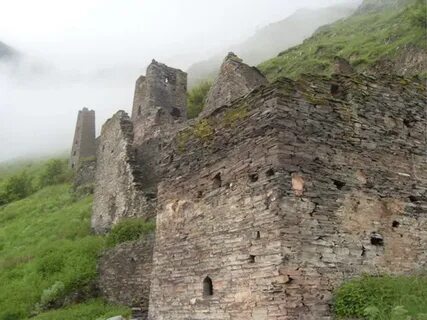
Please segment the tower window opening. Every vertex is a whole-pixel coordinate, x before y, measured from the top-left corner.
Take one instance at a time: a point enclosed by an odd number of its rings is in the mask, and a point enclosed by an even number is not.
[[[213,186],[216,188],[220,188],[222,185],[221,173],[217,173],[213,179]]]
[[[142,113],[142,106],[140,106],[142,105],[138,106],[138,113],[137,111],[139,117]]]
[[[175,107],[173,107],[170,113],[173,117],[177,118],[181,116],[181,113],[179,109]]]
[[[203,284],[203,294],[205,297],[214,295],[213,294],[213,286],[211,278],[208,276],[204,279]]]
[[[255,263],[255,255],[249,255],[249,263]]]
[[[336,84],[332,84],[331,87],[330,91],[332,95],[337,95],[339,91],[339,86]]]
[[[253,182],[257,182],[259,177],[258,178],[258,174],[254,173],[255,174],[250,174],[249,177],[250,182],[255,183]]]

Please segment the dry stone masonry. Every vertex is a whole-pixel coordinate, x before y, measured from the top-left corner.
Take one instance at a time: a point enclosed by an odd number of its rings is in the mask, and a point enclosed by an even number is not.
[[[78,116],[76,126],[75,133],[71,150],[71,154],[69,164],[72,169],[77,170],[82,161],[82,160],[94,158],[96,153],[95,126],[95,110],[89,110],[86,108],[84,108],[78,112]]]
[[[126,304],[141,310],[141,318],[153,320],[321,320],[332,319],[331,311],[332,293],[342,282],[362,273],[381,273],[402,274],[425,269],[427,262],[427,188],[425,89],[423,84],[398,76],[375,77],[348,72],[348,68],[331,77],[305,75],[296,81],[284,78],[269,85],[257,71],[245,65],[235,56],[229,55],[209,95],[208,108],[196,121],[186,121],[185,100],[186,74],[153,61],[144,77],[138,78],[131,120],[122,110],[107,122],[102,129],[98,150],[92,227],[98,232],[105,232],[124,217],[156,217],[155,237],[122,244],[106,252],[99,265],[101,291],[111,301]]]
[[[267,81],[263,74],[255,67],[251,67],[243,63],[242,60],[233,53],[229,53],[225,59],[220,69],[219,75],[214,82],[211,89],[208,94],[205,108],[202,112],[202,116],[205,116],[220,107],[228,104],[234,100],[247,94],[261,85],[266,85]]]
[[[97,168],[95,178],[95,188],[92,221],[92,227],[95,232],[102,233],[106,232],[115,224],[123,218],[145,217],[150,218],[153,214],[151,199],[145,195],[142,189],[141,173],[138,165],[135,159],[135,151],[133,147],[133,125],[128,115],[123,111],[118,111],[115,115],[104,124],[101,131],[100,140],[97,152]]]

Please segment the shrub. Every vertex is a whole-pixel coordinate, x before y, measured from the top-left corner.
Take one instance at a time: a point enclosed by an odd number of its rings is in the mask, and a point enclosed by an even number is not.
[[[188,94],[188,108],[187,110],[188,118],[193,118],[197,117],[199,113],[203,110],[207,96],[208,93],[212,85],[213,84],[209,81],[204,81],[192,88]]]
[[[30,195],[33,191],[32,180],[30,176],[29,176],[25,170],[22,173],[11,176],[6,182],[4,187],[3,196],[4,198],[0,202],[8,203],[14,201],[22,199]]]
[[[149,233],[153,232],[155,229],[155,225],[154,221],[147,221],[144,219],[128,219],[122,221],[115,225],[107,237],[107,246],[114,246],[121,243],[129,241],[133,241],[138,239],[142,236]]]
[[[59,299],[63,298],[65,291],[65,287],[64,283],[60,281],[56,281],[52,286],[47,289],[43,290],[40,301],[40,308],[45,310],[51,308]]]
[[[66,161],[57,159],[52,159],[45,164],[44,169],[40,176],[40,187],[44,187],[46,186],[64,183],[70,181],[72,175],[70,171],[67,167]]]

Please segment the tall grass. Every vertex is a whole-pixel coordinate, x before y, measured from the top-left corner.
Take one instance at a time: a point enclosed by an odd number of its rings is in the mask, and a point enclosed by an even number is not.
[[[337,316],[342,319],[349,318],[362,318],[372,320],[423,320],[427,319],[427,274],[422,275],[406,276],[391,277],[393,276],[370,276],[366,275],[352,280],[342,286],[336,291],[335,298],[334,309]]]
[[[26,198],[0,207],[0,320],[12,320],[25,319],[29,316],[44,312],[48,309],[61,307],[65,303],[74,303],[70,296],[90,297],[94,295],[93,285],[97,275],[96,265],[99,254],[105,246],[105,239],[91,234],[90,221],[92,198],[88,197],[76,200],[70,191],[70,184],[58,184],[45,187]],[[105,305],[100,300],[87,304],[74,306],[67,311],[59,311],[40,316],[36,319],[94,319],[110,311],[114,314],[121,314],[124,309]],[[56,164],[49,166],[43,165],[29,175],[33,177],[45,177],[45,184],[60,182],[51,177],[58,177],[58,168]],[[91,314],[90,317],[78,317],[79,314]],[[49,172],[54,174],[49,178]]]

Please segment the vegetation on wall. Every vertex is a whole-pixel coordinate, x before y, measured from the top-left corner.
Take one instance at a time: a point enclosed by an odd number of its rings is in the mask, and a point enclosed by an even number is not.
[[[339,56],[348,60],[360,71],[368,68],[382,58],[392,58],[404,51],[413,48],[425,50],[427,46],[425,39],[426,18],[426,5],[424,0],[411,1],[411,0],[404,1],[408,6],[391,7],[380,10],[357,13],[350,17],[320,28],[314,35],[306,40],[300,45],[280,53],[279,56],[265,62],[258,67],[271,81],[283,76],[294,78],[303,73],[324,74],[329,75],[332,71],[333,56]]]
[[[370,276],[366,275],[347,282],[336,291],[335,298],[334,309],[337,316],[342,319],[353,318],[360,318],[372,320],[427,320],[427,274],[415,276],[400,276],[396,277],[386,276]]]
[[[132,219],[123,220],[116,224],[109,233],[107,237],[107,245],[110,246],[116,246],[116,245],[124,242],[137,240],[143,236],[154,232],[155,228],[155,222],[152,220],[147,221],[147,220],[139,218]]]

